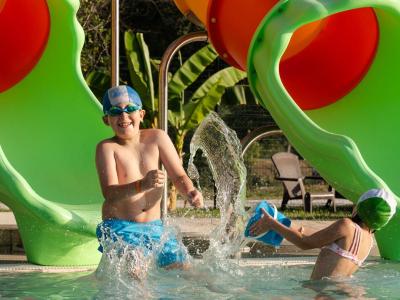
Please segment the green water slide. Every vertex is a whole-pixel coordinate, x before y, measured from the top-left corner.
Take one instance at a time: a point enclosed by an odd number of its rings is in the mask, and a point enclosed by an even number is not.
[[[79,4],[79,0],[50,0],[46,1],[2,0],[0,4],[0,25],[4,25],[5,19],[14,20],[13,26],[22,28],[23,36],[18,35],[18,29],[14,30],[10,27],[0,26],[1,47],[16,47],[6,55],[1,51],[0,60],[6,66],[7,62],[14,59],[13,68],[30,54],[29,46],[33,44],[29,36],[30,29],[34,38],[39,37],[40,25],[25,22],[33,15],[48,15],[49,23],[42,26],[44,37],[32,56],[33,64],[16,69],[5,70],[9,79],[15,73],[23,73],[18,80],[9,83],[2,72],[0,100],[0,201],[10,207],[14,213],[29,262],[44,265],[84,265],[97,264],[100,258],[95,232],[96,226],[101,219],[101,204],[103,200],[96,173],[94,160],[96,144],[102,139],[111,136],[111,132],[101,121],[102,112],[101,107],[85,83],[80,67],[80,53],[84,39],[83,31],[75,17]],[[18,51],[23,52],[19,60],[14,57]],[[28,7],[42,3],[40,7]],[[43,22],[44,17],[37,21]],[[18,16],[12,14],[18,12]]]
[[[400,1],[393,0],[202,0],[203,4],[194,6],[190,0],[174,0],[185,15],[195,15],[206,24],[210,40],[219,54],[227,63],[247,71],[252,91],[270,113],[290,142],[303,157],[310,162],[331,185],[348,199],[355,203],[368,190],[385,189],[389,199],[393,193],[397,205],[399,201],[400,188],[398,171],[400,167],[399,150],[400,142],[398,138],[400,107],[400,75]],[[375,234],[382,257],[400,261],[400,227],[399,204],[394,216],[386,226]],[[368,218],[378,219],[380,211],[376,209],[368,211]]]
[[[348,198],[356,201],[361,194],[372,188],[384,188],[393,192],[399,203],[400,187],[399,180],[400,160],[399,155],[400,141],[398,137],[400,113],[400,1],[377,1],[367,0],[325,1],[299,0],[297,1],[279,1],[264,18],[253,37],[248,56],[248,75],[253,90],[258,98],[263,100],[264,104],[290,141],[296,148],[320,173],[330,183]],[[281,59],[295,31],[306,24],[320,20],[326,20],[331,16],[343,16],[348,12],[365,8],[370,9],[375,16],[378,31],[376,48],[361,77],[354,82],[345,94],[326,105],[311,109],[301,109],[292,96],[297,90],[288,91],[288,85],[284,83],[284,68],[281,63]],[[400,260],[400,217],[397,209],[395,216],[386,227],[375,233],[381,256],[389,259]],[[349,54],[352,50],[360,51],[362,46],[356,43],[350,48],[333,46],[335,52],[321,51],[308,64],[298,65],[296,72],[309,68],[319,68],[315,81],[324,76],[324,60],[332,60],[337,53]],[[338,42],[358,24],[355,18],[339,35]],[[345,76],[351,67],[352,61],[335,63],[342,68]],[[339,72],[337,77],[330,80],[328,87],[335,86],[341,79]],[[369,34],[375,30],[374,25],[364,33]],[[360,25],[366,27],[370,25],[366,20]],[[321,34],[326,33],[329,28],[321,29]],[[297,76],[293,80],[300,80],[305,77]]]

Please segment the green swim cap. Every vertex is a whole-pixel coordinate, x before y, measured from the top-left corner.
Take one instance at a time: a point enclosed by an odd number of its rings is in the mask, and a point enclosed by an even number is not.
[[[371,189],[362,195],[359,199],[356,207],[357,213],[361,219],[370,229],[377,230],[381,229],[383,227],[388,223],[395,213],[397,204],[393,194],[383,189]]]

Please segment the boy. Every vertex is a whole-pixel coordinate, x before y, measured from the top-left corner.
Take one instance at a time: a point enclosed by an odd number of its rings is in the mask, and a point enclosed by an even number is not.
[[[203,199],[201,193],[195,189],[192,182],[186,174],[176,151],[169,137],[164,131],[156,129],[148,129],[140,130],[139,126],[145,115],[140,97],[135,90],[128,86],[118,86],[109,89],[103,99],[104,123],[112,128],[115,133],[114,137],[102,141],[97,145],[96,154],[96,165],[103,195],[105,199],[102,209],[103,222],[98,225],[97,235],[102,245],[105,241],[114,241],[121,239],[135,250],[140,252],[141,258],[150,254],[155,254],[158,265],[167,269],[176,268],[186,268],[186,251],[173,234],[168,234],[166,244],[162,243],[165,239],[165,232],[160,217],[160,204],[165,176],[158,168],[160,161],[164,166],[173,183],[181,194],[185,195],[194,207],[203,207]],[[102,253],[104,244],[98,248]]]

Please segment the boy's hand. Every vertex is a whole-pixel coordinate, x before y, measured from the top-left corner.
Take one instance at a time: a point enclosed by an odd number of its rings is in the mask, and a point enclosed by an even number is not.
[[[142,180],[141,185],[142,190],[147,190],[149,189],[163,187],[165,179],[165,175],[163,171],[159,170],[150,170]]]
[[[201,193],[196,189],[190,191],[187,195],[189,199],[189,203],[193,206],[197,208],[201,208],[204,207],[203,197]]]
[[[277,221],[273,218],[262,208],[263,217],[258,220],[258,221],[251,226],[250,230],[250,234],[253,236],[257,236],[265,232],[266,232],[272,228],[272,224]]]

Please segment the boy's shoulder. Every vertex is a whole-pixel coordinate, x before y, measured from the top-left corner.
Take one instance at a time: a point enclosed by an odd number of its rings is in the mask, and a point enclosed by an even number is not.
[[[142,129],[140,130],[141,134],[142,137],[152,139],[157,139],[166,135],[165,131],[164,131],[160,129],[152,128],[148,128],[150,129]]]
[[[116,141],[112,138],[108,138],[103,140],[98,143],[96,148],[98,149],[111,147],[116,144]]]

